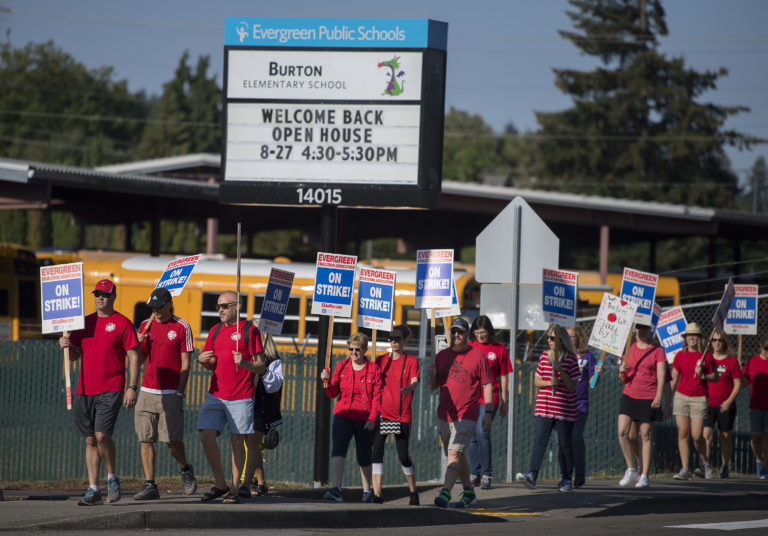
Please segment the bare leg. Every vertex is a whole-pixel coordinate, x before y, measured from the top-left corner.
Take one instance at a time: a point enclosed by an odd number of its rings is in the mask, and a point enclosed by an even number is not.
[[[640,471],[642,475],[648,476],[652,455],[652,435],[653,423],[649,422],[640,423],[639,430],[640,436],[642,443],[642,467]]]
[[[409,486],[409,491],[411,492],[415,492],[416,490],[416,479],[414,474],[409,474],[405,476]]]
[[[633,452],[630,439],[630,432],[632,421],[629,416],[621,414],[618,417],[618,436],[620,447],[628,469],[636,467],[634,460]]]
[[[110,435],[100,432],[96,432],[95,435],[100,456],[104,461],[109,474],[116,474],[116,452],[114,443]]]
[[[688,442],[690,435],[690,419],[686,416],[676,415],[676,422],[678,430],[678,446],[682,467],[688,471],[690,471],[689,463],[690,457],[690,447]]]
[[[732,454],[732,431],[721,432],[719,433],[720,441],[722,464],[722,466],[728,468]]]
[[[629,440],[632,454],[639,464],[641,461],[641,457],[639,439],[639,428],[638,423],[632,421],[629,433]]]
[[[180,469],[184,469],[187,465],[187,461],[186,457],[185,448],[183,441],[173,441],[168,443],[168,447],[170,455],[178,462]]]
[[[154,480],[155,454],[154,444],[150,442],[140,442],[140,450],[143,468],[146,480]]]
[[[699,456],[701,466],[708,462],[706,442],[703,437],[703,419],[690,417],[691,429],[691,435],[693,442],[693,444],[697,451]]]
[[[372,468],[371,464],[366,466],[361,466],[360,469],[363,491],[370,491],[371,489],[372,472]]]
[[[240,478],[244,469],[245,459],[245,442],[247,435],[243,434],[231,434],[232,460],[232,489],[235,490],[240,486]]]
[[[221,455],[216,439],[217,430],[201,430],[201,441],[206,459],[208,462],[214,475],[214,485],[219,489],[226,489],[227,483],[223,471],[223,467]]]
[[[374,494],[379,497],[383,496],[382,495],[382,486],[383,474],[372,474],[372,482]]]
[[[705,426],[703,428],[702,435],[705,445],[705,451],[704,455],[706,460],[710,460],[711,455],[711,451],[714,435],[714,428]],[[720,434],[721,440],[722,444],[722,434]]]
[[[263,480],[263,462],[261,448],[261,443],[263,436],[263,432],[256,432],[247,436],[245,443],[247,449],[244,473],[244,482],[249,485],[255,475],[260,484],[266,484]]]
[[[85,455],[87,471],[90,485],[98,485],[98,480],[100,468],[100,459],[101,461],[98,445],[95,436],[88,436],[85,438],[86,446]]]
[[[445,483],[444,487],[449,490],[452,488],[458,478],[464,487],[470,487],[471,483],[469,477],[469,465],[464,453],[449,449],[447,456],[447,466],[445,474]]]

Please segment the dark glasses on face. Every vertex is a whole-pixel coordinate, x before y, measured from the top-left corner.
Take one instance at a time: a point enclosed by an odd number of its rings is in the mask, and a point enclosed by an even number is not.
[[[93,293],[96,298],[109,298],[111,295],[112,294],[101,291],[96,291]]]
[[[362,352],[361,348],[349,347],[348,349],[350,353],[360,353]]]
[[[388,342],[393,342],[398,343],[402,341],[402,337],[400,336],[390,336],[388,340],[390,341]]]
[[[451,336],[464,335],[465,332],[461,330],[455,329],[451,329],[450,332]]]
[[[554,336],[548,336],[547,339],[549,341],[556,341],[556,337]]]
[[[235,303],[237,302],[229,302],[231,303],[218,304],[216,305],[216,309],[219,310],[225,310],[237,304]]]
[[[713,337],[712,341],[713,343],[716,342],[723,342],[723,339],[714,339]]]

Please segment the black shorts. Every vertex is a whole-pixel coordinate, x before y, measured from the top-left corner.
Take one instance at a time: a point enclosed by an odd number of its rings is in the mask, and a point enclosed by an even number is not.
[[[113,435],[115,425],[123,400],[123,392],[107,392],[96,395],[85,395],[73,394],[73,411],[75,427],[79,435],[84,437],[95,436],[96,432]]]
[[[663,421],[663,413],[661,408],[651,408],[652,400],[638,399],[632,398],[623,393],[620,400],[620,409],[619,414],[628,415],[632,421],[641,422]]]
[[[726,412],[721,412],[721,408],[717,406],[708,406],[707,414],[704,420],[704,427],[714,428],[716,421],[721,432],[728,432],[732,430],[735,421],[737,408],[736,404],[734,402]]]

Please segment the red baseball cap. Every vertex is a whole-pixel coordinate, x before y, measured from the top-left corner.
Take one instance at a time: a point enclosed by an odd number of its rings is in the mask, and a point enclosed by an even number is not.
[[[110,294],[114,294],[116,290],[116,286],[110,279],[104,279],[97,282],[92,292],[100,291],[105,292]]]

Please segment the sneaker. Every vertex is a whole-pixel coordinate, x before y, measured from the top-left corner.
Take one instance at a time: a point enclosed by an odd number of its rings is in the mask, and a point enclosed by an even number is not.
[[[704,469],[704,478],[707,479],[713,479],[714,477],[714,470],[711,464],[710,463],[706,463]]]
[[[700,478],[704,478],[705,477],[705,473],[703,469],[700,467],[694,468],[693,475]]]
[[[326,491],[324,495],[324,499],[328,500],[332,500],[338,502],[343,502],[342,490],[339,486],[335,486],[330,488]]]
[[[768,473],[766,472],[761,472],[759,476],[759,479],[762,480],[768,480]]]
[[[415,492],[410,492],[409,506],[410,505],[416,505],[416,506],[420,505],[419,496],[418,491],[413,491]]]
[[[83,497],[79,499],[78,504],[82,506],[87,506],[102,505],[103,501],[102,496],[99,491],[88,488],[85,493]]]
[[[373,503],[373,499],[374,493],[370,490],[368,490],[363,492],[362,499],[361,503]]]
[[[156,485],[150,482],[145,482],[143,488],[134,496],[134,500],[148,500],[159,499],[160,495],[158,489]]]
[[[450,491],[444,488],[443,488],[438,495],[434,500],[434,504],[439,507],[443,508],[447,508],[451,497]]]
[[[491,476],[485,475],[484,475],[481,480],[480,484],[480,488],[486,490],[491,489],[491,484],[492,480]]]
[[[719,478],[724,479],[729,478],[729,470],[728,466],[722,466],[720,469]]]
[[[113,503],[119,501],[121,497],[120,483],[118,478],[116,476],[115,478],[107,480],[107,487],[108,493],[106,503]]]
[[[625,472],[623,478],[619,481],[619,485],[623,487],[629,486],[634,482],[637,477],[638,473],[635,468],[628,468]]]
[[[531,472],[525,474],[521,473],[517,473],[516,477],[516,481],[522,482],[530,489],[536,489],[536,480]]]
[[[580,488],[584,486],[585,484],[585,477],[583,476],[576,476],[574,479],[573,483],[573,487],[576,488]]]
[[[558,491],[565,492],[569,492],[573,490],[572,481],[569,479],[563,479],[558,487]]]
[[[673,476],[673,479],[678,480],[691,480],[692,476],[691,472],[684,468],[681,468],[681,469],[678,473]]]
[[[375,494],[373,494],[372,500],[371,502],[375,504],[383,504],[383,498]]]
[[[479,475],[471,474],[470,473],[469,477],[471,484],[475,487],[477,487],[481,485],[481,478]]]
[[[757,461],[755,462],[757,477],[760,478],[763,473],[762,468],[762,462]]]
[[[454,504],[455,508],[467,508],[476,502],[477,498],[473,488],[464,488],[462,495],[459,501]]]
[[[639,478],[636,484],[635,483],[635,488],[647,488],[650,486],[648,477],[644,474],[639,477]]]
[[[197,483],[192,466],[188,463],[187,468],[189,469],[180,471],[180,473],[183,483],[183,491],[185,495],[191,495],[195,493],[197,489]]]

